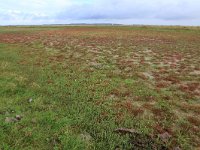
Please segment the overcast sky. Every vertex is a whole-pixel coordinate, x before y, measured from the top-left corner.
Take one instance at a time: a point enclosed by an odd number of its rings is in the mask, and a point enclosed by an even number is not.
[[[0,25],[28,24],[49,24],[72,23],[111,23],[134,24],[142,24],[165,25],[200,25],[200,0],[0,0]]]

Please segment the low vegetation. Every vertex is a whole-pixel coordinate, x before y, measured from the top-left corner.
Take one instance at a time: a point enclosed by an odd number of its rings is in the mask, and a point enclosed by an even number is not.
[[[93,149],[135,149],[166,149],[187,150],[200,148],[200,27],[181,27],[113,26],[95,26],[39,27],[0,27],[0,149],[4,150],[19,149],[64,149],[68,150]]]

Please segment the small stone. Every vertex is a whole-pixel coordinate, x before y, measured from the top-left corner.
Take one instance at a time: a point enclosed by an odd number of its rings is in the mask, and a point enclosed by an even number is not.
[[[6,117],[5,122],[7,123],[11,123],[19,121],[15,118],[11,117]]]
[[[91,61],[90,66],[95,68],[98,69],[102,68],[104,66],[100,63],[94,62],[92,62]]]
[[[154,79],[154,75],[153,77],[152,73],[147,72],[143,72],[143,74],[145,77],[146,78],[152,80]]]
[[[166,132],[162,134],[159,134],[159,138],[164,142],[166,142],[170,139],[168,138],[171,138],[171,135],[167,132]]]
[[[180,147],[176,147],[172,150],[181,150],[181,148]]]
[[[8,123],[12,123],[20,121],[22,118],[22,116],[18,115],[14,116],[16,117],[6,117],[5,122]]]
[[[19,121],[22,119],[22,116],[18,115],[16,115],[15,118],[16,119]]]
[[[122,134],[139,134],[139,132],[134,129],[123,128],[119,128],[114,131],[114,132]]]
[[[34,100],[31,98],[28,100],[29,102],[30,103]]]
[[[88,142],[90,142],[92,140],[92,136],[88,133],[82,133],[81,135],[80,133],[80,138],[85,141]]]
[[[37,123],[37,121],[34,117],[31,121],[33,123]]]

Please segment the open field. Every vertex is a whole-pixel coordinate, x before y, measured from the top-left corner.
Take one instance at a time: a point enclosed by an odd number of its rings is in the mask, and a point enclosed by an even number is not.
[[[200,27],[187,27],[115,26],[68,26],[57,27],[49,26],[27,27],[0,27],[0,150],[42,149],[91,150],[95,149],[99,150],[132,149],[137,150],[155,149],[159,150],[163,149],[186,150],[200,149]]]

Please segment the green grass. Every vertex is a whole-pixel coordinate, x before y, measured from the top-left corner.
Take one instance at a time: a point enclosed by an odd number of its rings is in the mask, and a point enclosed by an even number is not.
[[[112,132],[117,127],[112,117],[112,113],[107,106],[109,102],[101,107],[93,105],[93,102],[106,95],[106,93],[118,84],[114,81],[110,86],[105,88],[99,87],[95,87],[96,82],[106,80],[100,73],[95,73],[86,78],[84,74],[78,73],[72,68],[63,72],[60,71],[58,75],[55,75],[49,68],[50,66],[40,69],[34,68],[31,64],[21,67],[23,66],[17,64],[22,58],[20,57],[21,47],[9,46],[1,44],[1,78],[1,110],[0,108],[1,116],[1,147],[7,149],[91,149],[95,148],[98,149],[102,148],[109,149],[113,149],[118,142],[121,141],[119,137]],[[15,116],[16,114],[22,115],[23,119],[19,122],[15,123],[5,123],[5,117]],[[102,121],[97,125],[95,125],[96,120],[103,111],[107,112],[111,115]],[[85,133],[92,134],[94,139],[90,141],[84,141],[79,135]],[[49,78],[55,83],[52,86],[46,83]],[[95,92],[91,92],[87,87],[95,88]],[[32,98],[33,102],[29,103],[28,100]],[[27,60],[31,62],[33,60]]]
[[[92,61],[95,56],[90,55],[86,52],[87,48],[78,46],[79,43],[74,42],[72,37],[71,42],[65,44],[66,49],[59,46],[52,47],[48,45],[44,45],[41,41],[34,41],[29,45],[18,42],[14,44],[4,43],[0,43],[0,145],[0,149],[5,149],[9,150],[13,149],[64,149],[68,150],[91,149],[114,149],[118,146],[122,149],[128,149],[134,145],[130,145],[130,137],[117,134],[113,131],[118,128],[127,128],[136,129],[144,138],[138,139],[142,141],[149,135],[157,136],[159,127],[166,131],[173,129],[173,136],[168,143],[162,144],[169,149],[178,146],[184,149],[193,149],[195,146],[192,140],[191,133],[198,140],[199,135],[186,130],[193,127],[178,108],[179,103],[186,96],[171,88],[167,88],[159,90],[152,88],[151,80],[142,80],[137,74],[150,68],[145,65],[134,68],[132,74],[126,70],[126,65],[120,64],[118,69],[117,63],[121,63],[121,60],[114,61],[113,57],[107,52],[98,55],[98,61],[101,65],[97,65],[92,67],[86,64],[87,60]],[[123,46],[115,53],[120,55],[123,59],[131,56],[132,48]],[[92,27],[92,30],[118,30],[122,32],[129,31],[129,27],[115,27]],[[20,121],[9,123],[5,121],[6,117],[13,117],[17,115],[23,116]],[[79,33],[78,37],[81,41],[86,37],[90,38],[99,34],[94,35],[89,32],[84,33]],[[7,34],[17,31],[23,33],[24,31],[28,32],[33,29],[27,28],[20,31],[13,27],[5,33]],[[152,32],[156,34],[160,30],[163,32],[167,31],[161,27],[157,29],[148,27],[148,32]],[[146,43],[139,46],[136,52],[142,52],[146,47]],[[115,45],[107,44],[103,50],[112,48],[115,49]],[[37,27],[34,31],[36,32],[50,30]],[[135,31],[147,32],[143,28],[135,27]],[[80,27],[70,27],[68,30],[82,29]],[[123,70],[121,74],[114,73],[120,69]],[[175,114],[178,112],[184,116],[183,118]],[[156,140],[157,147],[159,147],[160,140]],[[46,41],[50,37],[42,37]],[[160,49],[156,44],[154,48]],[[81,27],[85,30],[89,27]],[[80,60],[79,54],[83,54]],[[167,96],[171,100],[165,100]],[[173,33],[174,28],[169,30]],[[0,28],[2,35],[5,34]],[[97,48],[99,40],[95,45]],[[100,33],[99,36],[105,36]],[[33,101],[29,102],[30,98]],[[50,39],[51,42],[55,40]],[[75,51],[78,53],[76,56]]]

